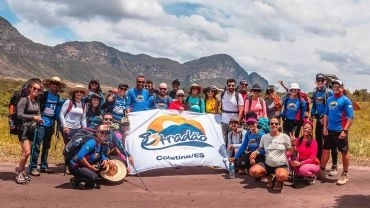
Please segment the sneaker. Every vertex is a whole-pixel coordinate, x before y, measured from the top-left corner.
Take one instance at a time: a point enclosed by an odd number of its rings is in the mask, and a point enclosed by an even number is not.
[[[26,175],[27,174],[23,171],[21,172],[19,172],[16,177],[16,183],[21,184],[26,184],[30,182],[30,177]]]
[[[347,173],[345,173],[343,172],[340,177],[337,181],[336,184],[339,185],[343,185],[347,183],[349,179],[348,180],[348,176]]]
[[[316,180],[316,176],[308,178],[308,184],[311,185],[315,184]]]
[[[323,170],[321,169],[318,175],[318,178],[321,180],[325,180],[326,178],[326,174],[325,170]]]
[[[29,173],[33,176],[40,176],[40,172],[36,169],[32,169],[31,173]]]
[[[50,168],[40,168],[40,172],[43,173],[51,174],[55,172]]]
[[[332,167],[328,175],[331,176],[336,176],[337,174],[337,167],[336,166],[332,166]]]

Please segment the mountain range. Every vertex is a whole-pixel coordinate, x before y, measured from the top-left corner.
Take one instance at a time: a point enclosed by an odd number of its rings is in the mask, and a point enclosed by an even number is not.
[[[150,79],[155,83],[165,82],[169,84],[175,79],[180,80],[182,87],[189,86],[193,83],[197,83],[204,87],[211,84],[221,87],[225,85],[228,78],[235,78],[237,81],[242,80],[247,80],[248,84],[259,83],[263,89],[268,86],[268,81],[255,72],[248,74],[231,56],[224,54],[217,54],[182,63],[166,58],[156,58],[143,54],[134,55],[126,52],[122,52],[114,48],[97,41],[89,42],[83,42],[75,41],[59,44],[53,47],[36,43],[20,34],[17,29],[10,24],[6,19],[0,17],[0,76],[4,77],[23,78],[29,78],[34,77],[45,78],[53,76],[58,76],[65,80],[87,84],[94,77],[99,79],[102,84],[109,86],[115,86],[119,83],[126,83],[133,87],[136,77],[141,73],[145,75],[146,79]]]

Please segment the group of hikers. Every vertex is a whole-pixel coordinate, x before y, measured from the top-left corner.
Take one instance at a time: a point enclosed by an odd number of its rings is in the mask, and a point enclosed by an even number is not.
[[[337,149],[342,153],[343,171],[337,182],[338,185],[346,184],[348,180],[349,157],[348,152],[348,133],[354,117],[351,101],[344,93],[343,83],[339,80],[331,80],[330,87],[324,74],[316,74],[316,85],[311,98],[301,91],[298,83],[292,83],[287,86],[281,81],[278,82],[287,90],[286,96],[281,97],[277,94],[273,85],[268,86],[263,96],[261,86],[255,82],[249,90],[249,83],[245,80],[227,79],[225,89],[220,89],[214,85],[203,88],[195,83],[191,84],[189,91],[180,88],[180,81],[176,79],[172,83],[172,91],[166,83],[160,83],[156,89],[153,82],[140,75],[136,79],[136,86],[129,88],[128,84],[122,83],[107,93],[103,93],[98,79],[92,79],[86,87],[79,85],[69,88],[69,99],[65,100],[60,98],[59,94],[67,89],[66,84],[58,77],[30,80],[25,87],[25,93],[11,110],[10,120],[20,119],[20,127],[17,133],[21,145],[22,153],[17,170],[16,182],[21,184],[28,183],[31,176],[40,176],[40,173],[54,173],[48,164],[48,155],[53,131],[60,131],[66,147],[81,130],[89,130],[93,133],[72,156],[66,159],[67,172],[75,176],[70,182],[76,186],[84,179],[88,188],[100,188],[98,181],[100,171],[115,166],[109,158],[116,157],[126,163],[134,164],[134,159],[126,149],[125,140],[129,132],[129,124],[128,113],[156,109],[165,109],[203,113],[219,114],[223,136],[230,162],[235,162],[240,175],[248,172],[250,176],[257,178],[268,177],[268,186],[280,191],[292,171],[308,179],[309,184],[315,183],[316,176],[326,179],[326,165],[332,152],[332,166],[328,176],[335,176],[337,172]],[[26,163],[30,156],[30,163],[26,172]],[[41,149],[40,165],[38,163]]]

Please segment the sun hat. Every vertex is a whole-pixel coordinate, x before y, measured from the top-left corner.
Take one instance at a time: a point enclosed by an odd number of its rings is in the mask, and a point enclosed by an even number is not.
[[[69,94],[72,96],[75,91],[83,91],[86,96],[87,93],[87,89],[82,85],[75,85],[74,87],[70,89]]]
[[[289,90],[294,89],[300,89],[299,84],[297,83],[291,83],[289,86]]]
[[[258,84],[254,84],[251,89],[251,91],[255,91],[260,92],[262,91],[261,86]]]
[[[113,182],[117,182],[123,180],[127,174],[127,169],[124,163],[121,161],[117,159],[113,159],[109,161],[113,163],[114,163],[114,167],[112,167],[108,165],[106,169],[102,170],[100,173],[101,177],[102,177],[107,180]]]
[[[58,86],[63,89],[64,88],[66,88],[66,84],[62,82],[60,77],[56,76],[52,76],[54,77],[48,78],[43,80],[43,84],[47,89],[52,81],[53,82],[57,83]]]
[[[176,95],[176,96],[181,94],[184,95],[185,95],[184,91],[182,90],[177,90]]]
[[[203,89],[203,93],[206,94],[208,91],[213,90],[215,95],[218,94],[219,90],[215,85],[210,85],[212,86],[209,86]]]
[[[194,88],[198,89],[198,94],[200,94],[202,90],[201,89],[201,88],[198,84],[194,83],[193,83],[190,88],[190,92],[191,94],[191,90]]]

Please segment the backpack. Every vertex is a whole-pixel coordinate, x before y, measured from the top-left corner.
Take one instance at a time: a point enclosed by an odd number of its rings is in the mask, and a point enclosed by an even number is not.
[[[325,95],[323,104],[326,105],[327,98],[329,97],[329,92],[330,90],[327,86],[325,89]],[[317,89],[316,87],[313,91],[313,93],[312,97],[313,103],[312,102],[313,106],[315,104],[314,99],[318,90]]]
[[[160,102],[158,102],[158,96],[155,96],[154,94],[154,104],[155,108],[160,108],[160,105],[158,105],[162,103]],[[170,103],[169,96],[167,95],[165,96],[165,100],[164,105],[165,103],[168,109]],[[199,107],[200,105],[200,99],[199,101]]]
[[[260,117],[258,120],[257,125],[258,130],[259,128],[259,133],[262,132],[264,132],[266,134],[270,132],[269,123],[269,119],[264,117]]]
[[[188,107],[190,107],[188,105],[190,94],[187,98],[186,96],[185,102]],[[200,108],[201,105],[201,99],[198,95],[198,104]]]
[[[63,105],[67,100],[68,99],[61,99],[63,100],[59,100],[56,109],[55,114],[57,125],[56,130],[57,128],[56,135],[58,137],[59,137],[59,133],[62,133],[63,131],[60,119],[60,112]],[[70,101],[65,114],[63,115],[65,116],[70,112],[73,106],[73,104],[72,100],[68,100]],[[84,113],[86,109],[86,103],[82,102],[81,101],[82,105],[83,111]]]
[[[227,113],[239,113],[239,111],[234,112],[230,111],[227,111],[223,110],[222,101],[225,94],[225,91],[223,91],[220,96],[221,100],[221,111]],[[237,106],[239,103],[239,92],[235,91],[235,95]]]
[[[79,129],[72,137],[70,141],[66,144],[64,150],[63,149],[63,154],[66,164],[70,161],[69,160],[73,159],[81,148],[83,144],[85,144],[89,139],[94,138],[96,138],[93,136],[95,136],[93,131],[85,129]]]
[[[30,79],[24,83],[20,90],[16,91],[14,91],[10,99],[8,107],[9,109],[9,113],[8,117],[9,123],[9,130],[10,134],[17,135],[20,133],[21,129],[22,123],[21,119],[18,119],[17,114],[17,105],[21,99],[23,97],[27,97],[29,94],[28,88],[31,83],[32,82],[36,81],[41,83],[41,80],[37,78],[33,78],[31,79]],[[29,101],[29,99],[26,104],[25,109],[28,109]]]

